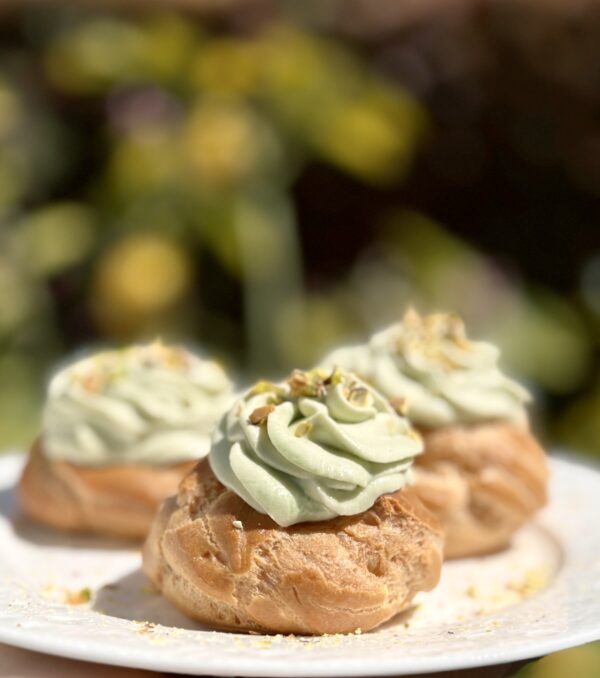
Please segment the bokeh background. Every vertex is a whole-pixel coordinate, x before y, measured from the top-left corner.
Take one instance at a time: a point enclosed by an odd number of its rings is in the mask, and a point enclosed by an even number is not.
[[[84,347],[128,343],[157,337],[191,344],[223,361],[241,382],[261,376],[277,377],[294,366],[307,367],[338,343],[364,339],[371,331],[398,319],[409,302],[422,311],[454,310],[464,315],[473,336],[493,340],[502,347],[504,367],[525,382],[536,396],[535,426],[549,445],[600,457],[600,8],[598,0],[427,0],[408,2],[357,0],[285,2],[270,0],[181,0],[166,14],[139,1],[42,6],[31,2],[2,2],[0,15],[0,449],[25,448],[37,432],[45,382],[54,364]],[[600,675],[600,646],[591,646],[543,659],[518,675],[541,677]]]

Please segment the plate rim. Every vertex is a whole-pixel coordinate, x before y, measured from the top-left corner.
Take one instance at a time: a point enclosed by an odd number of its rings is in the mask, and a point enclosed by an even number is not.
[[[402,657],[401,646],[398,656],[381,657],[373,667],[353,657],[321,657],[307,661],[297,656],[292,663],[289,658],[263,655],[258,650],[250,663],[240,670],[240,662],[244,658],[209,653],[202,659],[201,674],[198,673],[198,659],[193,657],[180,657],[173,664],[173,656],[145,652],[144,648],[111,647],[109,651],[98,641],[91,639],[80,639],[49,637],[46,631],[21,627],[8,628],[0,623],[0,643],[60,657],[108,665],[184,674],[227,676],[262,676],[266,678],[313,676],[328,678],[336,676],[383,676],[415,674],[475,668],[530,659],[600,640],[600,617],[595,623],[583,628],[570,627],[563,635],[546,640],[538,638],[492,651],[488,646],[482,651],[471,649],[424,657]],[[8,454],[0,456],[0,490],[13,488],[26,455]],[[569,453],[561,452],[550,457],[550,463],[554,473],[563,465],[594,473],[600,491],[600,467]],[[527,605],[533,599],[523,601],[518,605]],[[5,480],[6,474],[13,475],[13,480]],[[225,632],[214,630],[206,633],[221,634]],[[235,637],[247,634],[226,634]],[[397,659],[403,659],[400,666]]]
[[[23,637],[11,639],[10,633],[0,637],[0,643],[23,649],[63,658],[110,666],[184,675],[259,678],[302,678],[318,676],[324,678],[370,678],[412,675],[461,670],[508,664],[522,660],[534,660],[554,653],[588,644],[599,640],[598,630],[591,630],[587,633],[565,637],[563,642],[536,643],[536,652],[532,654],[526,647],[515,647],[514,651],[495,653],[487,651],[479,655],[474,652],[457,653],[448,657],[440,656],[428,659],[425,667],[422,657],[408,661],[399,669],[394,658],[383,660],[377,664],[375,671],[365,671],[364,665],[354,660],[345,660],[339,657],[319,659],[317,672],[311,671],[317,664],[294,659],[293,665],[289,659],[256,656],[251,667],[240,670],[240,659],[235,657],[203,658],[202,672],[198,672],[198,665],[195,659],[184,660],[176,667],[162,656],[145,657],[140,650],[120,650],[111,657],[90,652],[83,643],[73,649],[61,650],[60,643],[47,644],[41,636]]]

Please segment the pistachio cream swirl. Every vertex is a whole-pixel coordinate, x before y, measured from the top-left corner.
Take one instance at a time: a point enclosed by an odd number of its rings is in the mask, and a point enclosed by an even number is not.
[[[216,362],[200,359],[184,348],[170,347],[157,342],[149,345],[99,353],[70,365],[56,374],[49,385],[42,426],[43,446],[45,456],[88,466],[130,463],[169,464],[201,458],[208,453],[213,432],[217,422],[232,400],[232,384],[221,367]]]
[[[355,371],[387,397],[394,406],[400,406],[413,423],[427,428],[460,423],[472,423],[485,420],[502,419],[520,422],[526,419],[524,405],[531,398],[525,389],[502,373],[498,366],[499,350],[489,343],[472,341],[467,338],[463,321],[455,314],[434,314],[423,317],[409,308],[402,321],[374,335],[367,345],[337,349],[321,363],[326,366],[337,366]]]
[[[219,480],[259,513],[268,514],[278,525],[287,526],[300,522],[325,520],[341,515],[354,515],[369,509],[380,495],[398,490],[410,480],[409,468],[415,455],[423,450],[422,442],[407,420],[398,415],[381,395],[350,372],[314,370],[307,373],[295,370],[285,383],[278,385],[262,382],[246,393],[223,418],[214,438],[209,457],[211,468]]]

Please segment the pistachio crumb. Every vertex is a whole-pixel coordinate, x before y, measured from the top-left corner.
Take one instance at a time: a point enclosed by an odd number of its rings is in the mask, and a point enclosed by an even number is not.
[[[257,426],[265,424],[267,421],[269,414],[275,410],[275,405],[269,404],[264,406],[256,408],[250,415],[248,421],[253,425],[257,425]]]
[[[65,602],[70,605],[79,605],[87,603],[91,600],[92,595],[91,588],[86,587],[76,591],[71,591],[67,590],[65,593]]]
[[[82,378],[80,383],[84,390],[91,393],[100,393],[104,389],[105,383],[103,378],[100,374],[94,373],[89,373]]]
[[[263,380],[256,383],[250,390],[250,395],[259,395],[267,393],[271,393],[281,395],[282,391],[281,387],[269,381]]]
[[[296,427],[294,433],[295,437],[304,437],[308,435],[313,428],[313,424],[309,421],[306,420],[299,423]]]
[[[394,397],[389,402],[391,406],[396,412],[397,414],[402,415],[406,415],[408,408],[408,399],[405,397]]]
[[[290,391],[291,397],[315,397],[320,398],[324,396],[326,391],[326,386],[325,381],[330,376],[322,370],[316,369],[310,372],[306,372],[296,369],[291,374],[287,381]]]
[[[336,385],[342,382],[342,373],[338,367],[334,367],[332,371],[329,376],[328,376],[323,380],[323,384],[327,386],[332,385]]]
[[[369,390],[369,389],[364,386],[358,385],[353,385],[350,389],[347,398],[349,402],[360,407],[367,407],[372,405],[373,399],[372,395]]]
[[[147,621],[143,622],[135,622],[139,627],[138,634],[142,635],[149,634],[153,632],[157,625],[154,623]]]

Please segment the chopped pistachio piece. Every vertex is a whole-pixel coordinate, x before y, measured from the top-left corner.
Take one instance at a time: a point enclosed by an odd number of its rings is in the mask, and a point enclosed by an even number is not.
[[[272,404],[256,408],[249,416],[249,421],[251,424],[259,426],[265,424],[267,421],[269,414],[275,410],[275,406]]]
[[[355,385],[350,388],[347,399],[351,403],[361,407],[367,407],[373,404],[373,397],[369,390],[365,387]]]
[[[295,437],[303,437],[309,434],[313,427],[312,423],[308,421],[302,421],[296,427],[294,433]]]
[[[272,393],[280,397],[284,394],[284,390],[278,385],[266,380],[261,380],[255,384],[249,392],[250,395],[258,395],[266,393]]]
[[[66,591],[66,603],[70,605],[79,605],[84,604],[90,602],[92,595],[90,588],[86,587],[80,590],[76,591]]]
[[[405,397],[398,397],[392,398],[389,402],[393,409],[399,414],[403,416],[407,414],[408,408],[408,399]]]

